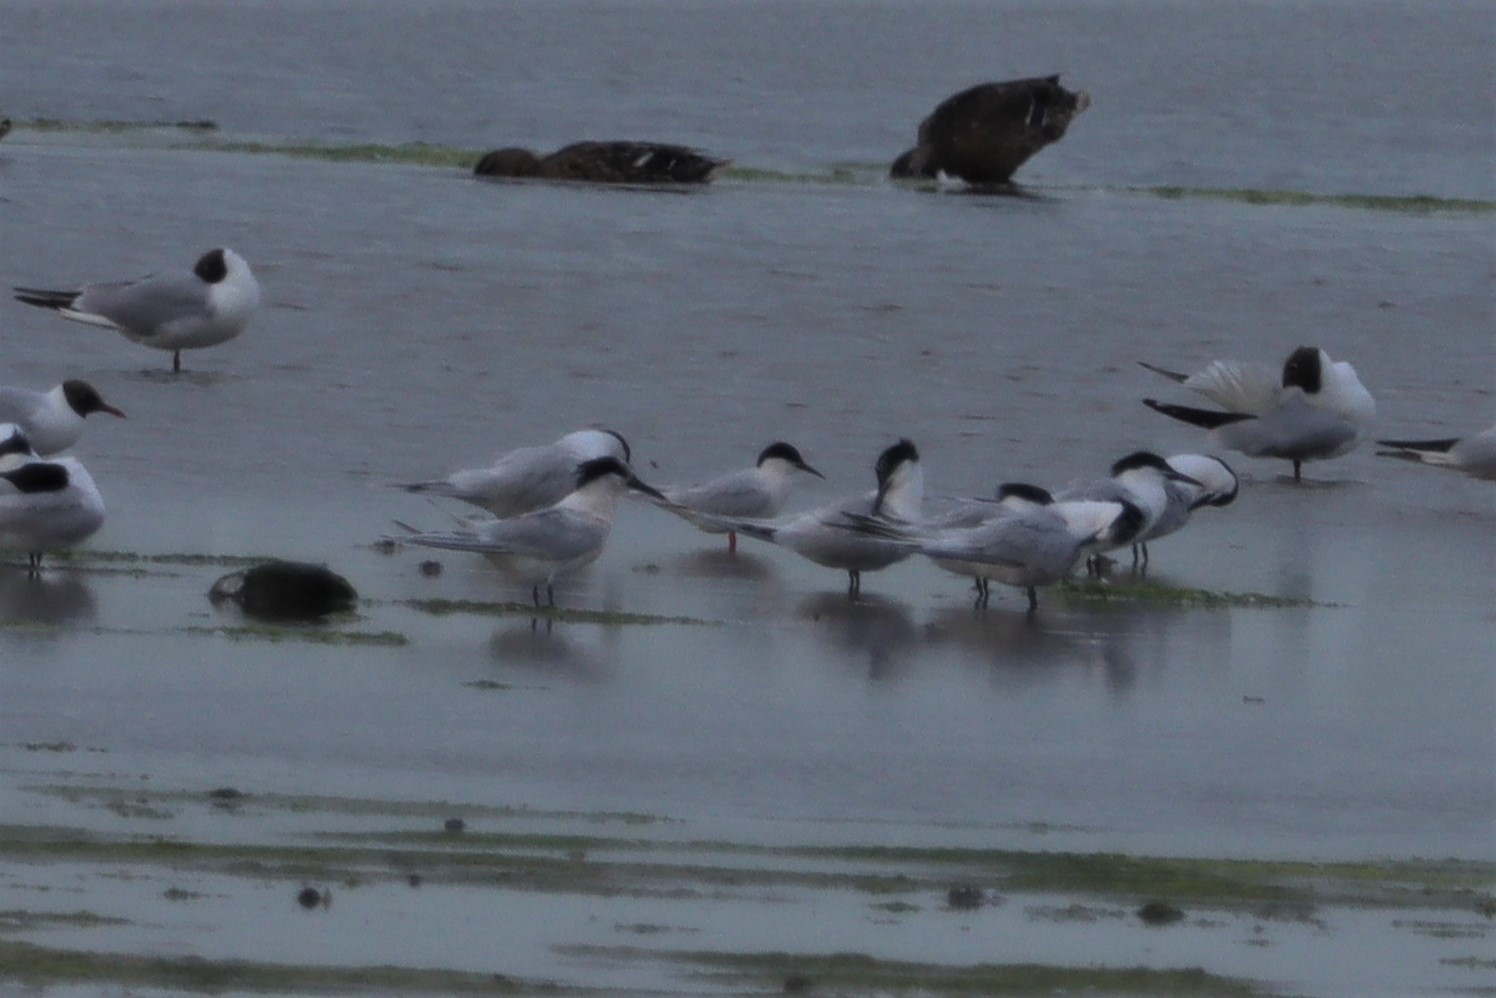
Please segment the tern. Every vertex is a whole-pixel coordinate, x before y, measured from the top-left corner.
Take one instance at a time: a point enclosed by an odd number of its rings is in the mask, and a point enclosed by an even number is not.
[[[913,549],[895,540],[847,529],[850,516],[873,516],[912,522],[919,519],[923,490],[923,473],[916,446],[905,438],[882,451],[874,467],[878,486],[871,492],[790,517],[776,520],[700,515],[717,526],[784,547],[817,564],[848,572],[848,594],[853,597],[860,592],[861,572],[883,569],[908,557]]]
[[[553,506],[576,489],[576,471],[578,464],[595,458],[612,457],[626,465],[631,461],[630,447],[621,435],[610,430],[584,429],[567,434],[550,444],[524,447],[504,454],[490,467],[457,471],[443,480],[400,484],[396,486],[410,492],[454,498],[482,508],[500,518],[507,518]]]
[[[763,448],[753,467],[730,472],[697,485],[660,489],[670,504],[665,507],[707,533],[728,533],[728,552],[736,551],[736,532],[702,515],[715,517],[769,519],[777,515],[788,500],[797,471],[823,478],[822,473],[806,463],[798,449],[782,440]]]
[[[858,529],[885,536],[927,556],[938,566],[955,574],[972,577],[976,582],[978,608],[987,606],[990,580],[1025,590],[1030,617],[1038,610],[1037,589],[1066,579],[1084,556],[1129,543],[1143,527],[1145,513],[1129,501],[1070,500],[1045,502],[1043,489],[1026,485],[1027,492],[1008,511],[977,526],[931,531],[918,525],[899,525],[874,517],[854,517]]]
[[[1168,487],[1171,482],[1204,488],[1197,480],[1174,469],[1161,456],[1149,451],[1135,451],[1114,462],[1110,470],[1111,477],[1089,481],[1070,486],[1056,493],[1055,498],[1060,501],[1088,500],[1130,503],[1139,510],[1143,519],[1134,535],[1145,535],[1166,515],[1170,500]]]
[[[1167,501],[1163,511],[1133,542],[1134,562],[1140,553],[1143,566],[1148,564],[1148,542],[1169,535],[1183,528],[1195,510],[1208,506],[1225,507],[1234,502],[1239,492],[1239,478],[1227,463],[1213,456],[1196,454],[1178,454],[1164,459],[1171,469],[1186,477],[1167,480],[1165,487]]]
[[[631,490],[662,500],[660,493],[637,478],[627,465],[612,456],[584,461],[574,467],[574,490],[554,505],[509,518],[487,521],[470,530],[417,533],[404,539],[410,543],[428,547],[481,553],[511,578],[531,584],[534,604],[540,607],[540,585],[545,585],[548,605],[555,606],[553,580],[595,561],[601,555],[610,534],[614,509],[618,497]]]

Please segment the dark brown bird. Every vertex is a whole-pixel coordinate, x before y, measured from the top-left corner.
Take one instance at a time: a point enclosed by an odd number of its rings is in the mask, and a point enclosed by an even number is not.
[[[1063,137],[1074,117],[1090,106],[1089,94],[1065,89],[1058,75],[979,84],[943,100],[919,125],[917,145],[896,158],[889,171],[895,178],[934,177],[943,172],[975,186],[1008,184],[1013,174],[1034,154]]]
[[[473,168],[476,176],[508,177],[582,181],[599,183],[648,184],[672,183],[679,184],[706,183],[731,161],[709,157],[697,150],[682,146],[647,142],[611,141],[587,141],[568,145],[553,153],[542,156],[524,148],[505,148],[486,153]]]

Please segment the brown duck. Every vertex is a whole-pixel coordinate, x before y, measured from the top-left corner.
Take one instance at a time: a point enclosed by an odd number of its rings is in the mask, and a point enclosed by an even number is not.
[[[1035,153],[1062,138],[1074,117],[1089,107],[1090,99],[1086,91],[1072,92],[1061,85],[1057,75],[979,84],[945,99],[919,125],[917,145],[896,158],[889,171],[895,178],[934,177],[943,172],[974,185],[1000,185],[1009,183],[1013,174]]]
[[[619,141],[586,141],[569,145],[544,157],[524,148],[505,148],[486,153],[473,168],[476,176],[531,178],[629,184],[706,183],[730,161],[710,157],[688,147],[658,143]]]

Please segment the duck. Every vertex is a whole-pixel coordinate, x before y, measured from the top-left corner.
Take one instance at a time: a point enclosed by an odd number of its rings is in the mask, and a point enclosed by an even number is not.
[[[1074,118],[1090,106],[1090,94],[1065,88],[1057,75],[981,83],[946,98],[919,124],[917,145],[898,156],[890,166],[891,178],[935,178],[944,173],[975,186],[1007,186],[1018,169],[1037,152],[1063,138]]]
[[[473,171],[476,176],[581,181],[596,183],[646,184],[706,184],[731,161],[709,156],[698,150],[680,145],[634,141],[584,141],[571,144],[545,156],[528,149],[515,147],[496,149],[480,158]]]

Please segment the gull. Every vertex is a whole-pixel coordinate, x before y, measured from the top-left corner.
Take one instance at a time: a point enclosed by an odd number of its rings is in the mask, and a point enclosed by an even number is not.
[[[1477,479],[1496,480],[1496,424],[1484,430],[1464,437],[1429,440],[1379,440],[1377,444],[1394,449],[1376,452],[1380,456],[1388,456],[1458,471]]]
[[[584,461],[574,467],[574,490],[554,505],[508,518],[487,521],[472,529],[418,533],[403,539],[420,546],[480,553],[511,578],[531,584],[534,604],[540,606],[540,585],[545,585],[548,605],[555,606],[553,580],[597,560],[602,552],[610,534],[615,503],[619,496],[631,490],[662,500],[660,493],[637,478],[627,465],[610,455]]]
[[[859,594],[862,572],[883,569],[908,557],[913,550],[897,541],[847,529],[850,516],[876,516],[912,522],[919,519],[923,490],[923,473],[916,446],[905,438],[882,451],[874,467],[878,486],[871,492],[790,517],[771,520],[698,514],[716,526],[784,547],[817,564],[848,572],[848,596]]]
[[[231,249],[219,248],[205,252],[191,269],[162,271],[134,281],[88,284],[77,290],[62,291],[15,287],[15,298],[23,303],[52,310],[73,321],[114,329],[133,342],[173,352],[173,372],[181,371],[181,350],[211,347],[232,339],[242,332],[260,303],[260,288],[246,261]]]
[[[776,517],[788,498],[797,471],[824,478],[823,474],[806,463],[797,448],[783,441],[776,441],[761,450],[753,467],[730,472],[697,485],[661,488],[670,505],[663,506],[707,533],[728,533],[728,552],[736,551],[736,532],[702,516],[768,518]]]
[[[23,431],[14,424],[0,424],[0,548],[18,549],[27,553],[29,574],[38,574],[45,553],[72,547],[91,536],[102,526],[105,514],[103,500],[91,476],[80,462],[70,457],[44,459],[35,455]]]
[[[482,508],[500,518],[508,518],[551,506],[565,498],[576,488],[576,470],[579,463],[600,457],[612,457],[625,464],[631,460],[631,450],[622,436],[611,430],[585,429],[567,434],[550,444],[523,447],[504,454],[490,467],[457,471],[443,480],[400,484],[396,486],[410,492],[454,498]]]
[[[65,450],[77,442],[84,430],[84,418],[93,413],[102,412],[124,419],[124,412],[106,402],[95,387],[83,380],[69,379],[45,392],[16,387],[0,387],[0,423],[13,423],[23,430],[36,454],[46,456]]]
[[[1293,350],[1276,376],[1266,365],[1220,360],[1193,374],[1183,374],[1140,362],[1143,366],[1215,401],[1224,411],[1205,410],[1144,399],[1145,405],[1167,416],[1211,430],[1215,440],[1224,447],[1255,457],[1282,458],[1292,462],[1295,481],[1301,481],[1302,462],[1338,457],[1355,448],[1375,414],[1375,402],[1349,363],[1333,361],[1323,349],[1306,346]]]

